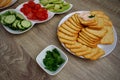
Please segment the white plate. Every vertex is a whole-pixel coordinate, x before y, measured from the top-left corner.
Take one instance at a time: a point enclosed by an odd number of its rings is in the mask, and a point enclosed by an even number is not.
[[[3,9],[8,7],[14,4],[17,0],[12,0],[12,2],[8,5],[1,8],[0,9]]]
[[[113,26],[114,38],[114,42],[112,44],[108,45],[102,45],[100,44],[97,46],[101,48],[105,51],[105,55],[101,56],[104,57],[111,53],[114,49],[116,45],[117,41],[117,34],[115,28]],[[73,12],[67,15],[63,18],[62,19],[59,23],[58,26],[59,26],[71,16],[76,13],[83,13],[85,11],[75,11],[77,12]],[[75,53],[73,53],[67,48],[65,46],[63,43],[61,43],[65,49],[66,49],[71,53],[73,54]]]
[[[53,45],[49,45],[49,46],[45,48],[45,49],[40,52],[36,58],[36,60],[39,65],[44,71],[50,75],[55,75],[60,72],[65,65],[68,61],[68,57],[66,55],[62,50],[57,47]],[[61,56],[65,61],[56,71],[50,71],[46,69],[45,68],[45,64],[44,66],[43,60],[45,57],[47,53],[45,52],[49,50],[51,51],[51,50],[55,48],[59,51]]]
[[[48,18],[47,19],[42,21],[37,20],[33,20],[27,19],[29,20],[35,24],[36,23],[42,23],[47,21],[51,19],[55,14],[55,13],[48,11]],[[21,4],[15,9],[19,11],[25,16],[20,10],[22,8],[24,4],[25,4],[29,2],[25,2]],[[33,2],[38,3],[38,1],[36,0]]]
[[[26,32],[32,28],[34,24],[35,23],[31,22],[32,24],[32,26],[27,29],[23,31],[19,30],[13,30],[7,26],[3,25],[3,26],[9,33],[16,34],[20,34]],[[21,13],[17,10],[13,9],[7,9],[9,10],[2,11],[0,14],[2,14],[6,12],[7,11],[11,10]],[[26,19],[27,20],[26,16],[23,15]]]

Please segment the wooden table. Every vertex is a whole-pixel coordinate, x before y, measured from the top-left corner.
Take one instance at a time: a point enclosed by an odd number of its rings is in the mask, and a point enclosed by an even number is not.
[[[18,35],[14,35],[9,33],[3,28],[1,24],[0,25],[0,80],[120,80],[120,53],[119,55],[120,49],[120,39],[119,41],[120,35],[120,0],[66,0],[74,5],[72,9],[68,12],[60,15],[56,15],[50,20],[46,22],[41,24],[37,24],[29,31],[23,34]],[[116,30],[118,39],[116,47],[111,53],[111,54],[103,58],[96,61],[83,60],[83,59],[74,56],[67,51],[60,43],[58,39],[56,34],[57,28],[57,26],[60,20],[66,15],[70,13],[75,11],[79,11],[80,10],[101,10],[105,12],[110,18],[111,19]],[[58,47],[63,50],[66,54],[68,56],[69,60],[65,67],[63,68],[61,72],[54,76],[51,76],[44,72],[38,65],[35,60],[37,55],[39,54],[39,52],[49,45],[50,45],[52,44]],[[8,8],[6,9],[10,9],[10,8],[14,9],[20,4],[28,0],[18,0],[15,4]]]

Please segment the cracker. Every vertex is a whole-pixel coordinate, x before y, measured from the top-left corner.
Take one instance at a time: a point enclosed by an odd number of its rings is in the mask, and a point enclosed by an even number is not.
[[[71,36],[67,35],[60,31],[59,32],[58,30],[57,35],[62,38],[67,40],[71,40],[72,42],[72,40],[76,41],[77,35],[73,36]]]
[[[81,30],[82,26],[82,25],[75,24],[77,23],[70,17],[69,19],[68,17],[68,21],[78,28],[80,28]]]
[[[78,31],[74,30],[65,24],[64,23],[60,26],[72,33],[78,33]]]
[[[97,14],[96,16],[99,18],[101,18],[109,20],[109,17],[104,14]]]
[[[89,59],[92,60],[97,60],[98,59],[106,53],[101,49],[99,49],[98,53],[94,55]]]
[[[97,23],[97,24],[93,26],[88,26],[89,28],[98,29],[102,29],[104,26],[104,22],[103,18],[96,18],[97,20],[96,19]]]
[[[113,28],[108,26],[104,27],[107,29],[107,33],[105,35],[101,40],[100,43],[103,44],[112,44],[114,41],[114,37]]]
[[[92,49],[90,54],[83,55],[83,57],[89,59],[93,56],[98,53],[99,48],[98,47],[96,48],[90,48]]]
[[[67,19],[69,20],[67,21],[71,21],[69,22],[71,23],[75,26],[79,28],[80,28],[78,24],[76,24],[76,23],[71,17]]]
[[[75,26],[71,23],[69,21],[65,21],[64,23],[71,28],[79,32],[80,30],[81,29]]]
[[[78,52],[75,53],[75,55],[80,56],[86,55],[91,53],[91,48],[88,48],[86,51]]]
[[[95,19],[87,20],[83,20],[80,16],[79,19],[82,25],[88,26],[92,26],[97,24],[96,20]]]
[[[70,41],[59,37],[60,42],[64,43],[65,44],[71,44],[71,45],[75,44],[76,41]]]
[[[76,22],[77,25],[80,25],[79,21],[77,21],[75,15],[74,17],[74,13],[71,17],[71,19],[75,22]]]
[[[75,36],[77,34],[71,33],[71,32],[67,30],[62,27],[60,27],[59,26],[58,31],[60,31],[70,36]]]
[[[92,34],[100,38],[101,38],[105,35],[107,31],[106,28],[103,28],[99,30],[95,29],[85,28],[85,30],[91,34]]]
[[[112,27],[113,26],[111,21],[110,20],[104,19],[104,25],[107,26]]]
[[[97,39],[90,37],[92,36],[90,36],[86,34],[82,31],[78,33],[80,34],[78,35],[84,36],[91,41],[95,42],[101,40],[98,38],[99,39],[95,38]]]
[[[78,16],[78,13],[75,13],[74,16],[78,24],[79,23],[80,24],[81,23]]]
[[[83,44],[81,48],[71,49],[70,50],[75,53],[78,52],[86,51],[88,48],[88,47],[84,45]]]
[[[91,11],[91,15],[92,14],[99,18],[109,19],[110,18],[106,15],[105,14],[103,11]]]
[[[85,29],[86,28],[82,29],[82,32],[90,37],[91,37],[91,39],[99,40],[100,38],[86,31]]]
[[[79,37],[81,40],[81,38],[86,41],[90,43],[94,43],[92,44],[97,43],[101,42],[98,40],[94,40],[90,38],[89,39],[86,35],[85,37],[82,33],[79,33]]]
[[[80,43],[85,45],[89,47],[97,47],[97,43],[92,44],[94,43],[90,43],[80,38],[77,38],[78,42],[80,42]]]
[[[72,49],[81,48],[83,45],[77,42],[75,42],[75,44],[70,45],[72,44],[65,44],[65,45],[68,49]]]

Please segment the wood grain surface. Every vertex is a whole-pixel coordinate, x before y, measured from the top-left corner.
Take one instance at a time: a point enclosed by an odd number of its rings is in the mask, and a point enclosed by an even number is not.
[[[44,23],[39,24],[35,24],[33,28],[29,31],[25,33],[18,35],[14,35],[9,33],[3,28],[1,24],[0,25],[0,80],[120,80],[120,0],[65,0],[68,2],[73,4],[73,8],[68,12],[63,14],[57,15],[56,15],[50,20]],[[105,12],[110,18],[116,30],[118,39],[117,42],[116,48],[111,52],[111,54],[103,58],[96,61],[91,61],[82,59],[72,55],[68,51],[64,49],[57,38],[56,32],[57,30],[57,26],[61,19],[66,15],[72,12],[77,11],[81,11],[83,10],[101,10]],[[61,72],[54,76],[51,76],[46,73],[40,68],[36,62],[36,57],[39,53],[42,50],[50,44],[52,44],[58,47],[63,50],[66,54],[68,56],[69,60],[65,67],[63,68]],[[15,4],[5,9],[14,9],[20,4],[28,0],[18,0]],[[0,10],[0,12],[2,11],[4,10]]]

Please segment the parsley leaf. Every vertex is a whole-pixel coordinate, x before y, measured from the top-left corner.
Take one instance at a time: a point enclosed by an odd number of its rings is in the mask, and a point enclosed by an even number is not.
[[[94,15],[91,15],[87,17],[92,18],[96,16]]]

